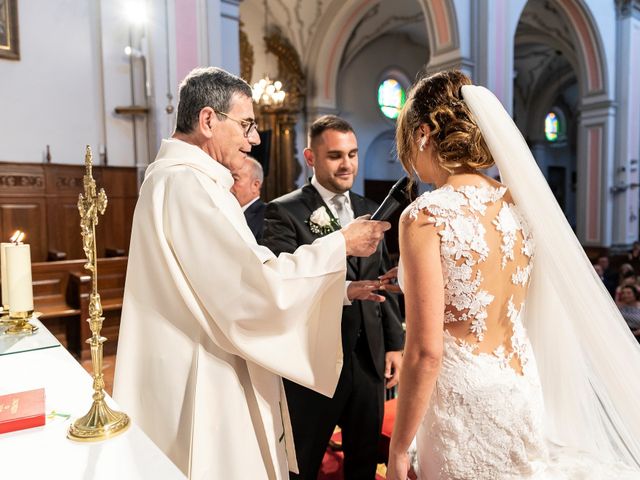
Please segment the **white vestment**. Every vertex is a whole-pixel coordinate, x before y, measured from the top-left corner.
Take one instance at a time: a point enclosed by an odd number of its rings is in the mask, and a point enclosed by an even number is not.
[[[331,397],[343,366],[340,329],[346,270],[345,238],[337,231],[291,253],[275,257],[267,248],[257,245],[235,197],[229,191],[233,181],[229,171],[197,147],[178,140],[164,140],[155,162],[148,167],[134,215],[115,376],[114,399],[187,476],[199,479],[288,479],[288,470],[298,470],[281,376]]]

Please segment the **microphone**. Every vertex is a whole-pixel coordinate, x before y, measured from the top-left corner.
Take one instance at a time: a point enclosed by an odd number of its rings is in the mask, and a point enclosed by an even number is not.
[[[405,176],[395,183],[382,203],[379,207],[373,214],[370,219],[380,221],[386,220],[400,207],[402,203],[408,199],[406,188],[409,181],[409,178]]]

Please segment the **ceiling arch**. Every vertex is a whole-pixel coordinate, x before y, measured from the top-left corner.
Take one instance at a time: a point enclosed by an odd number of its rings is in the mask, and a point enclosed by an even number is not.
[[[309,94],[309,105],[313,108],[335,110],[338,74],[343,54],[353,31],[371,9],[379,4],[381,0],[334,0],[327,8],[309,45],[305,57],[308,68]],[[452,0],[415,0],[423,10],[425,25],[429,41],[429,51],[435,55],[458,49],[459,41],[455,11]]]

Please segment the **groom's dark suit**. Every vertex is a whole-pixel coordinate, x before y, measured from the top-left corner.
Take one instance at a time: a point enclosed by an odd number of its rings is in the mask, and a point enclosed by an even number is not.
[[[368,301],[354,301],[352,305],[344,307],[342,321],[342,341],[344,364],[336,392],[331,399],[294,383],[285,380],[285,387],[291,418],[300,475],[291,474],[291,478],[315,480],[330,437],[336,424],[342,427],[345,479],[371,479],[375,477],[377,449],[381,428],[384,403],[384,384],[385,352],[402,350],[404,339],[397,299],[392,295],[386,294],[387,300],[381,304]],[[263,243],[276,254],[295,251],[298,246],[311,243],[319,237],[312,233],[307,222],[312,212],[321,207],[328,208],[315,188],[308,183],[302,188],[270,202],[266,210]],[[376,279],[390,267],[386,248],[382,241],[376,252],[368,258],[349,257],[347,261],[347,280]],[[374,202],[351,192],[349,195],[355,218],[373,212],[377,206]]]

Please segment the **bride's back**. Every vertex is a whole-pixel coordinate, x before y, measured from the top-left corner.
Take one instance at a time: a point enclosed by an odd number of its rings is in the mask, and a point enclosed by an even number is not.
[[[526,339],[519,316],[524,306],[533,254],[533,243],[526,225],[506,188],[483,181],[475,184],[446,185],[417,199],[413,205],[411,216],[425,215],[427,222],[433,224],[438,231],[441,242],[440,247],[445,287],[445,333],[454,337],[459,345],[475,354],[489,354],[498,358],[521,374],[523,365],[522,347]]]

